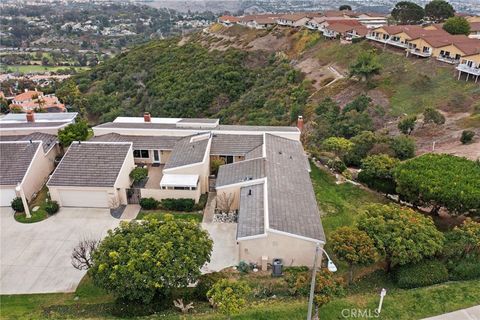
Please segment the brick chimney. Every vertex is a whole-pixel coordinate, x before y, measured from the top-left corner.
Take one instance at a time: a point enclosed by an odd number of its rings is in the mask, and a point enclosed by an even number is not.
[[[32,110],[28,110],[26,116],[27,123],[28,122],[35,122],[35,118],[34,114]]]
[[[151,116],[149,112],[144,112],[144,122],[151,122]]]
[[[300,131],[301,132],[303,131],[304,123],[303,116],[299,115],[301,116],[298,116],[297,125],[297,127]]]

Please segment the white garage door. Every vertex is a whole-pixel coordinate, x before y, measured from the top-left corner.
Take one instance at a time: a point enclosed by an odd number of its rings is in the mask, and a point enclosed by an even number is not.
[[[67,190],[63,189],[58,191],[60,196],[62,206],[71,207],[86,207],[105,208],[109,207],[109,204],[107,191],[101,190],[91,190],[87,191],[73,190]]]
[[[0,189],[0,206],[2,207],[11,206],[12,199],[13,200],[16,196],[16,194],[15,189]]]

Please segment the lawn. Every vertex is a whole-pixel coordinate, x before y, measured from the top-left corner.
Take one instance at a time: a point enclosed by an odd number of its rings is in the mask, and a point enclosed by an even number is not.
[[[378,292],[383,287],[387,288],[387,295],[385,299],[380,319],[390,319],[394,320],[409,319],[419,319],[472,306],[479,303],[478,298],[480,294],[480,280],[447,283],[424,288],[406,290],[394,288],[390,280],[381,272],[377,272],[360,281],[353,287],[345,298],[337,299],[320,309],[320,319],[324,320],[335,319],[341,319],[342,309],[375,309],[378,304]],[[113,307],[113,298],[102,290],[95,287],[89,278],[85,276],[75,293],[20,295],[1,296],[2,311],[2,319],[117,319],[111,314]],[[307,303],[307,298],[291,298],[280,295],[275,298],[257,299],[238,315],[232,317],[232,319],[305,319]],[[195,302],[194,315],[190,315],[187,319],[224,319],[226,318],[212,311],[205,302]],[[169,309],[147,317],[140,317],[136,319],[164,319],[168,320],[181,319],[180,315],[175,309]],[[270,276],[263,276],[259,281],[266,282]],[[252,281],[257,280],[254,275]],[[278,278],[272,281],[279,282]]]
[[[23,223],[32,223],[44,220],[44,219],[48,218],[48,213],[45,211],[46,201],[45,201],[48,197],[48,189],[45,185],[39,192],[35,198],[31,202],[29,206],[31,215],[31,218],[27,218],[25,213],[15,213],[15,217],[16,221]],[[38,210],[34,212],[32,208],[39,206]]]
[[[334,176],[327,172],[326,169],[321,169],[311,162],[311,177],[318,204],[323,212],[322,222],[327,238],[330,232],[342,226],[348,226],[353,225],[356,218],[361,212],[363,207],[369,203],[385,203],[387,200],[382,196],[378,194],[348,183],[336,185]]]
[[[77,71],[87,70],[90,68],[88,67],[82,67],[60,66],[53,66],[31,65],[2,65],[0,68],[0,72],[7,72],[9,69],[11,72],[28,73],[34,73],[55,72],[59,70],[73,68]]]
[[[139,220],[144,219],[147,217],[153,217],[157,219],[158,220],[162,220],[165,215],[169,214],[173,215],[174,219],[193,220],[200,223],[202,221],[203,215],[199,213],[193,212],[175,212],[163,210],[151,210],[149,211],[145,210],[141,210],[135,219]]]

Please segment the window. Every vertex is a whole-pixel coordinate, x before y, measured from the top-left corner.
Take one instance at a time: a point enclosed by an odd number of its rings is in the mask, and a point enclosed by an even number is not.
[[[134,150],[133,152],[134,158],[147,158],[151,157],[149,155],[149,151],[147,150]]]
[[[230,164],[234,162],[234,157],[232,156],[220,156],[220,157],[224,162],[226,164]]]

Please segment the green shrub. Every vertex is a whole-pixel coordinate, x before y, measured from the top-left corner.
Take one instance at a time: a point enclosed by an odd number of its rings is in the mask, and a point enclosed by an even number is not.
[[[22,199],[19,197],[17,197],[12,200],[11,205],[12,209],[16,212],[24,212],[24,207]]]
[[[193,211],[195,205],[195,201],[192,199],[183,198],[177,199],[167,198],[169,199],[165,199],[161,200],[160,205],[163,209],[175,211]]]
[[[223,159],[217,158],[219,159],[212,159],[210,163],[210,170],[211,174],[216,175],[217,175],[220,166],[221,166],[225,164],[225,162]]]
[[[476,256],[471,256],[473,257],[452,260],[447,263],[447,267],[449,271],[449,276],[450,280],[468,280],[480,278],[480,257]]]
[[[129,175],[134,181],[134,182],[138,182],[142,181],[147,178],[148,174],[148,169],[146,168],[137,167],[132,170]]]
[[[413,116],[407,116],[400,120],[400,121],[398,124],[398,128],[402,133],[410,135],[413,130],[414,130],[416,121],[417,120],[416,115],[411,115]]]
[[[463,143],[461,144],[466,144],[472,141],[474,136],[475,136],[475,132],[474,132],[470,130],[465,130],[461,132],[463,133],[462,134],[460,140]]]
[[[331,159],[327,161],[327,166],[333,170],[340,173],[344,172],[347,168],[347,167],[343,161],[338,158],[334,159]]]
[[[52,215],[56,214],[59,210],[59,206],[58,202],[54,201],[51,201],[47,203],[45,207],[45,211],[50,215]]]
[[[205,207],[208,199],[208,195],[206,194],[202,194],[199,199],[199,202],[194,205],[194,210],[203,210]]]
[[[204,274],[199,277],[199,278],[196,286],[194,292],[196,299],[203,301],[208,301],[207,294],[207,293],[215,283],[224,278],[223,274],[219,272],[212,272],[214,273]]]
[[[251,267],[250,264],[242,260],[242,262],[241,260],[237,266],[237,270],[241,273],[243,273],[245,274],[250,272],[251,271]]]
[[[395,157],[401,160],[405,160],[414,157],[415,153],[415,141],[411,138],[407,136],[403,135],[396,137],[392,139],[390,145],[394,152]]]
[[[415,264],[399,266],[395,271],[395,278],[397,285],[401,288],[407,289],[427,286],[448,281],[448,272],[446,266],[442,262],[435,260],[425,260]]]
[[[150,210],[157,209],[159,205],[159,202],[156,200],[152,198],[143,198],[141,199],[140,199],[139,203],[142,209],[146,210]]]

